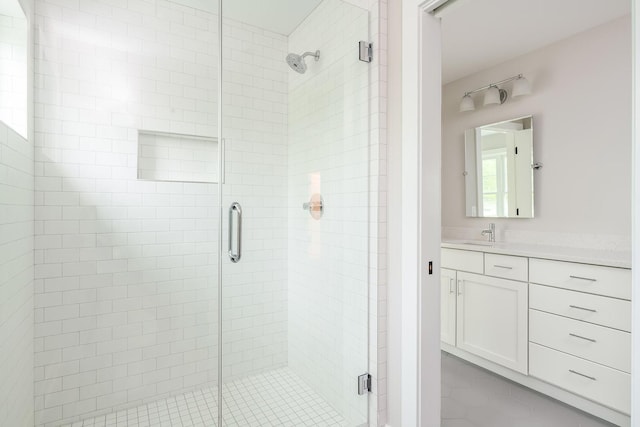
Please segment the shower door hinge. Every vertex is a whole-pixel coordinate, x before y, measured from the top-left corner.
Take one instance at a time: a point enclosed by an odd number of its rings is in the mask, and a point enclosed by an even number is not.
[[[372,43],[369,43],[365,41],[360,41],[359,44],[359,60],[365,62],[369,63],[372,62],[373,56],[373,52]]]
[[[363,395],[366,393],[370,393],[371,391],[371,375],[367,373],[358,376],[358,393],[359,395]]]

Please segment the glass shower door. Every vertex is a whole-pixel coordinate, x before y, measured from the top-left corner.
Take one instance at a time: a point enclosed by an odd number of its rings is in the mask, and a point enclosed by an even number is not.
[[[221,267],[222,425],[333,425],[358,426],[367,423],[368,396],[358,393],[358,377],[368,371],[369,64],[359,60],[358,42],[369,40],[369,12],[340,0],[320,0],[289,23],[274,18],[262,1],[247,9],[245,2],[222,1],[222,102],[221,135],[223,142],[225,179],[221,189],[222,240]],[[301,5],[291,0],[292,12]]]

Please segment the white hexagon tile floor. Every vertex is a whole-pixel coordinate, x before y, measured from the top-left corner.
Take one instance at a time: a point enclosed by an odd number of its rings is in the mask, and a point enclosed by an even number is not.
[[[442,420],[441,427],[609,427],[613,425],[510,381],[449,354],[442,352]]]

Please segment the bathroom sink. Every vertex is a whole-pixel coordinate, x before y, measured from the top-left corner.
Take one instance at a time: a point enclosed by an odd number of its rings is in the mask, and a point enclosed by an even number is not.
[[[459,244],[469,245],[482,246],[491,247],[496,243],[494,242],[483,241],[475,240],[448,240],[444,243]]]

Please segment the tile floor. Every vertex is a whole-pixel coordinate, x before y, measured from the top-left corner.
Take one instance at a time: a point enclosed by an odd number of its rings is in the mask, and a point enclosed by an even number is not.
[[[442,420],[441,427],[609,427],[613,425],[599,419],[594,418],[585,413],[475,366],[447,353],[442,352]]]
[[[287,367],[231,382],[224,386],[224,396],[223,427],[272,426],[341,426],[345,424],[342,417]],[[191,426],[214,427],[218,425],[218,390],[214,387],[164,399],[137,407],[70,424],[66,427],[184,427]]]
[[[612,425],[519,385],[443,352],[442,363],[442,427],[611,427]],[[343,418],[287,367],[238,380],[225,385],[224,398],[223,427],[270,426],[345,426]],[[180,427],[194,426],[211,427],[218,426],[218,390],[214,387],[164,399],[134,408],[73,423],[66,427]]]

